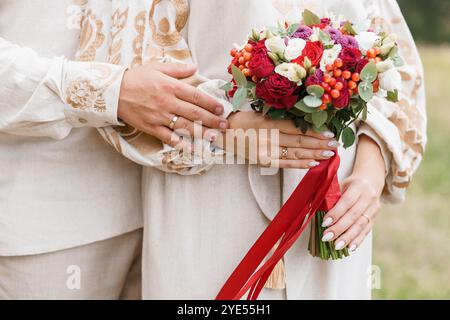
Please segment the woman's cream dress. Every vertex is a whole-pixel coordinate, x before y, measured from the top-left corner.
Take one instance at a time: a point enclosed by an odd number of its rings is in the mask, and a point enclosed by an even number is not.
[[[96,7],[89,4],[87,10],[96,18],[103,16],[105,29],[111,28],[110,37],[97,50],[93,59],[131,65],[138,65],[148,60],[163,56],[185,61],[193,60],[199,67],[200,73],[210,79],[230,80],[226,70],[230,60],[228,53],[233,43],[242,43],[251,28],[272,24],[281,19],[299,19],[301,11],[306,8],[322,14],[329,9],[354,21],[369,18],[375,23],[398,34],[406,64],[401,70],[404,83],[400,104],[393,104],[377,98],[371,102],[368,122],[358,125],[358,135],[368,134],[381,146],[387,167],[384,200],[394,202],[402,200],[406,188],[422,157],[425,140],[425,107],[421,64],[412,38],[396,2],[392,0],[371,1],[337,0],[249,0],[245,1],[231,0],[157,0],[151,1],[113,1],[112,24],[105,15],[105,11],[96,14]],[[142,187],[144,208],[143,296],[147,299],[213,299],[227,278],[291,193],[307,171],[301,170],[285,170],[274,175],[262,175],[259,167],[244,165],[216,165],[199,175],[188,175],[199,171],[166,161],[167,152],[154,157],[154,151],[141,133],[112,127],[100,132],[118,151],[140,163],[149,165],[144,170]],[[352,257],[339,261],[322,261],[309,255],[307,248],[309,235],[306,231],[284,258],[286,269],[286,288],[281,290],[264,289],[261,298],[276,299],[369,299],[371,295],[372,269],[371,263],[372,240],[370,235]],[[342,160],[339,176],[341,180],[351,173],[357,149],[339,150]],[[84,35],[91,35],[91,30],[99,26],[87,21],[84,26]]]

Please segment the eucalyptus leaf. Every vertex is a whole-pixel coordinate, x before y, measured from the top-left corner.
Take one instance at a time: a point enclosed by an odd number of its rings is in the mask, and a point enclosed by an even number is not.
[[[314,112],[318,109],[316,108],[312,108],[307,106],[303,100],[301,101],[299,101],[294,107],[297,109],[309,114]]]
[[[319,111],[312,114],[312,120],[315,127],[318,128],[322,127],[326,122],[328,118],[328,115],[326,111]]]
[[[310,96],[306,96],[303,100],[306,105],[311,108],[317,108],[321,106],[323,102],[322,101],[321,99],[311,95]]]
[[[233,97],[232,103],[235,111],[240,109],[246,101],[247,97],[247,88],[242,86],[238,88]]]
[[[321,98],[323,95],[325,91],[324,91],[323,87],[322,87],[318,85],[311,85],[307,87],[307,93],[317,98]]]
[[[366,82],[370,82],[371,83],[377,79],[378,75],[378,73],[376,65],[374,62],[369,62],[363,69],[361,72],[361,80]]]
[[[234,85],[233,83],[229,82],[227,83],[220,88],[222,90],[228,93],[229,91],[233,89]]]
[[[352,128],[348,127],[344,129],[342,133],[342,139],[344,146],[344,148],[348,148],[353,145],[356,139],[355,133],[354,132]]]
[[[304,22],[307,26],[316,25],[317,25],[321,23],[321,19],[315,14],[311,11],[306,9],[305,11],[304,9],[303,16]]]
[[[238,86],[246,87],[248,82],[245,76],[239,68],[238,68],[234,65],[232,65],[232,74],[235,81]]]
[[[362,101],[369,102],[373,97],[373,87],[372,83],[366,82],[361,82],[358,87],[360,97],[364,100]]]

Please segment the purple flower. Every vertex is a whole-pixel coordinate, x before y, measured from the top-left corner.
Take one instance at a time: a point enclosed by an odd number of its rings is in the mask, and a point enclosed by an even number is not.
[[[292,36],[292,38],[298,38],[306,40],[310,37],[313,33],[312,29],[306,26],[301,26]]]
[[[357,42],[355,38],[351,36],[343,35],[335,40],[338,45],[339,43],[342,47],[343,48],[359,48],[358,42]]]
[[[316,69],[315,73],[313,75],[309,76],[307,80],[306,81],[306,86],[316,85],[320,85],[322,83],[324,74],[322,70],[320,69]]]
[[[325,29],[326,33],[327,31],[331,37],[331,39],[335,41],[336,43],[337,39],[338,39],[343,36],[341,32],[335,28],[329,27]]]

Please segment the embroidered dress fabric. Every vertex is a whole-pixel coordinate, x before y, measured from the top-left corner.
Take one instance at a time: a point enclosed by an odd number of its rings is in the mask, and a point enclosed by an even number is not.
[[[325,0],[266,0],[257,2],[249,1],[246,5],[249,9],[256,5],[269,11],[258,18],[258,25],[262,23],[266,24],[273,19],[273,12],[277,12],[278,19],[298,20],[303,9],[308,8],[320,14],[331,12],[343,15],[353,21],[370,18],[375,28],[380,27],[398,35],[402,54],[406,63],[401,69],[403,88],[400,93],[400,102],[396,104],[375,98],[369,105],[369,116],[367,122],[358,124],[357,133],[368,135],[378,143],[383,153],[386,164],[386,184],[383,199],[389,202],[399,202],[403,200],[405,192],[422,158],[426,142],[426,127],[425,98],[422,66],[413,39],[399,8],[395,1],[383,0],[378,1],[368,0],[360,2]],[[207,40],[202,41],[203,48],[195,47],[193,53],[186,40],[189,38],[188,29],[195,29],[196,19],[207,19],[198,11],[203,6],[195,0],[190,1],[184,0],[135,0],[133,1],[112,1],[112,17],[102,15],[103,9],[101,5],[92,1],[84,1],[81,40],[77,56],[79,60],[92,60],[108,62],[133,67],[149,61],[174,60],[192,64],[192,56],[202,55],[195,50],[207,50],[208,46]],[[109,126],[99,129],[101,135],[123,155],[142,165],[155,166],[164,171],[182,174],[197,174],[210,169],[214,161],[214,154],[221,156],[223,152],[205,142],[201,149],[209,152],[206,158],[195,156],[189,159],[168,146],[163,146],[153,138],[128,126],[122,127]],[[211,94],[222,101],[226,110],[224,117],[228,116],[233,109],[219,88],[227,77],[223,75],[222,79],[200,86],[201,90]],[[236,34],[243,34],[242,25],[236,22],[236,16],[225,23]],[[228,61],[222,60],[228,51],[224,50],[212,69],[219,67],[226,71]],[[212,28],[203,30],[204,40],[223,31]],[[111,32],[100,34],[95,32],[100,24]],[[195,11],[189,13],[189,4]],[[244,40],[236,37],[236,43]],[[220,8],[224,4],[213,4]],[[226,45],[231,48],[232,43]]]

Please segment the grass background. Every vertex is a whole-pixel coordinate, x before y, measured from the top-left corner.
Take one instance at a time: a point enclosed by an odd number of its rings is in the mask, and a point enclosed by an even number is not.
[[[445,46],[421,46],[420,50],[425,69],[427,96],[427,105],[429,121],[428,131],[429,141],[423,162],[408,192],[407,202],[399,206],[385,206],[378,219],[374,233],[374,265],[381,267],[381,289],[373,291],[374,299],[450,299],[450,171],[450,83],[448,79],[450,72],[450,45]]]

